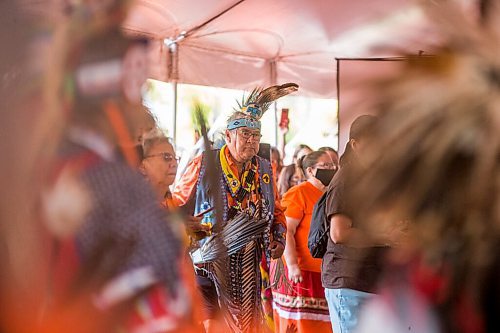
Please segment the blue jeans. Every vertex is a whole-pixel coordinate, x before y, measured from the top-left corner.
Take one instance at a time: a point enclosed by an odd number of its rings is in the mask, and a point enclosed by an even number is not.
[[[325,295],[328,305],[333,331],[335,333],[353,333],[358,323],[359,316],[361,305],[374,296],[375,294],[345,288],[335,289],[331,289],[325,288]]]

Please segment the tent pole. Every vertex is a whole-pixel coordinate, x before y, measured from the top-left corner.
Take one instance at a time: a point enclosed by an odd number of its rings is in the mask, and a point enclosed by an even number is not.
[[[164,40],[165,45],[169,48],[170,60],[168,67],[168,77],[172,82],[174,98],[174,107],[172,120],[173,122],[173,133],[172,133],[174,144],[176,143],[177,127],[177,98],[178,100],[177,88],[179,76],[178,73],[178,43],[190,36],[202,28],[239,5],[246,0],[238,0],[234,4],[207,20],[187,31],[182,31],[174,38],[168,38]],[[276,116],[277,111],[275,105],[275,118]],[[277,131],[275,140],[277,142]]]
[[[278,139],[279,135],[278,126],[278,111],[277,102],[274,102],[274,113],[275,131],[275,139],[274,146],[277,147],[278,147]]]
[[[221,12],[217,14],[209,19],[203,22],[197,26],[191,29],[184,33],[185,37],[188,37],[210,23],[218,18],[231,10],[235,7],[244,2],[246,0],[240,0],[235,3]]]
[[[340,155],[341,148],[340,145],[340,60],[342,59],[336,58],[336,78],[337,98],[337,108],[336,112],[337,120],[337,150]]]
[[[277,70],[276,61],[277,60],[273,59],[269,61],[270,69],[270,81],[271,85],[276,85],[277,83]],[[275,129],[274,146],[277,147],[278,145],[279,132],[278,129],[278,108],[276,100],[273,104],[274,104],[274,121]]]
[[[173,128],[172,138],[173,140],[175,145],[177,141],[177,113],[178,93],[178,85],[177,81],[173,81],[172,85],[173,91],[174,100],[173,103],[173,118],[172,116]]]
[[[178,93],[178,81],[179,77],[178,68],[178,42],[179,38],[182,39],[182,35],[179,35],[178,39],[174,40],[170,39],[166,39],[164,42],[167,46],[169,50],[169,60],[167,71],[168,69],[168,77],[172,82],[172,86],[174,99],[173,104],[173,113],[172,120],[173,124],[172,129],[172,137],[175,146],[177,139],[177,115]]]

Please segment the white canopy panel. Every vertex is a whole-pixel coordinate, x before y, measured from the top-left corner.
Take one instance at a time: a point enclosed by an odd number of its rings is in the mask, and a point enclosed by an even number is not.
[[[175,80],[179,82],[239,89],[250,89],[257,85],[263,86],[273,83],[296,82],[300,85],[299,93],[310,97],[336,98],[335,57],[387,57],[404,53],[417,54],[420,50],[429,51],[438,41],[415,2],[410,0],[377,0],[363,1],[341,0],[187,0],[137,0],[123,28],[130,33],[146,35],[154,40],[151,50],[151,77],[164,81]],[[169,73],[168,64],[172,64],[168,48],[162,40],[169,38],[174,40],[185,33],[185,37],[178,40],[178,70]],[[206,22],[232,6],[232,8],[210,22]]]

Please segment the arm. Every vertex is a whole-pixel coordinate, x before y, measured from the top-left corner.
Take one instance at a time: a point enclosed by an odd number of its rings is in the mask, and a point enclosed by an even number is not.
[[[288,270],[289,279],[293,282],[302,282],[302,278],[299,266],[298,265],[298,257],[296,249],[296,245],[295,236],[296,230],[300,222],[300,219],[290,217],[286,217],[287,224],[286,243],[284,254]]]
[[[358,228],[352,226],[352,221],[348,216],[341,214],[335,214],[330,219],[330,237],[335,244],[343,244],[348,246],[360,248],[367,247],[383,246],[396,245],[404,233],[404,225],[398,224],[397,225],[381,226],[379,230],[375,230],[369,234]]]
[[[335,244],[341,244],[352,247],[359,248],[381,246],[386,246],[390,244],[394,244],[399,238],[401,228],[394,228],[394,223],[380,223],[386,219],[383,218],[373,219],[374,223],[371,224],[369,229],[359,228],[358,225],[353,226],[353,222],[350,216],[355,213],[355,209],[348,194],[349,185],[353,180],[347,177],[342,169],[328,193],[326,205],[326,213],[330,221],[330,237]]]
[[[273,223],[271,229],[272,234],[273,232],[273,239],[285,245],[285,238],[287,226],[287,221],[285,217],[284,210],[283,206],[281,205],[279,195],[274,177],[271,177],[273,182],[273,189],[275,202],[274,217]]]
[[[271,228],[271,241],[269,247],[273,259],[279,258],[283,253],[285,247],[286,231],[286,221],[283,208],[280,203],[279,197],[276,184],[274,177],[271,177],[273,183],[274,197],[275,202],[274,217]]]
[[[297,257],[296,246],[295,236],[296,230],[300,221],[299,219],[288,217],[286,217],[287,225],[286,240],[286,244],[284,254],[287,265],[298,265]]]
[[[178,207],[186,204],[189,199],[192,195],[196,185],[201,168],[202,154],[192,160],[188,165],[184,173],[176,185],[172,193],[172,204]]]
[[[330,236],[332,240],[335,244],[343,244],[348,246],[361,248],[366,247],[376,246],[372,239],[369,238],[364,232],[359,229],[352,226],[352,220],[348,216],[341,214],[336,214],[330,217]]]
[[[188,165],[182,177],[176,185],[172,194],[172,198],[165,201],[169,208],[173,206],[176,207],[184,206],[192,196],[196,185],[201,168],[202,154],[192,160]],[[184,221],[186,228],[186,233],[191,236],[198,237],[195,233],[198,232],[206,232],[209,230],[209,226],[201,224],[202,217],[186,216]]]
[[[352,203],[348,194],[349,185],[351,184],[352,179],[348,177],[344,170],[341,170],[328,192],[326,204],[326,214],[330,222],[330,239],[336,244],[341,244],[351,247],[360,248],[376,246],[372,239],[367,234],[365,231],[353,226],[353,222],[351,215],[356,209],[352,207]]]

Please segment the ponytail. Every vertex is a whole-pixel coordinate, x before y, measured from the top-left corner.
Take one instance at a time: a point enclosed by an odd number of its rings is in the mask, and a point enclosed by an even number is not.
[[[306,173],[304,168],[303,163],[304,160],[307,155],[304,155],[297,159],[296,164],[296,168],[300,174],[302,179],[306,179]]]

